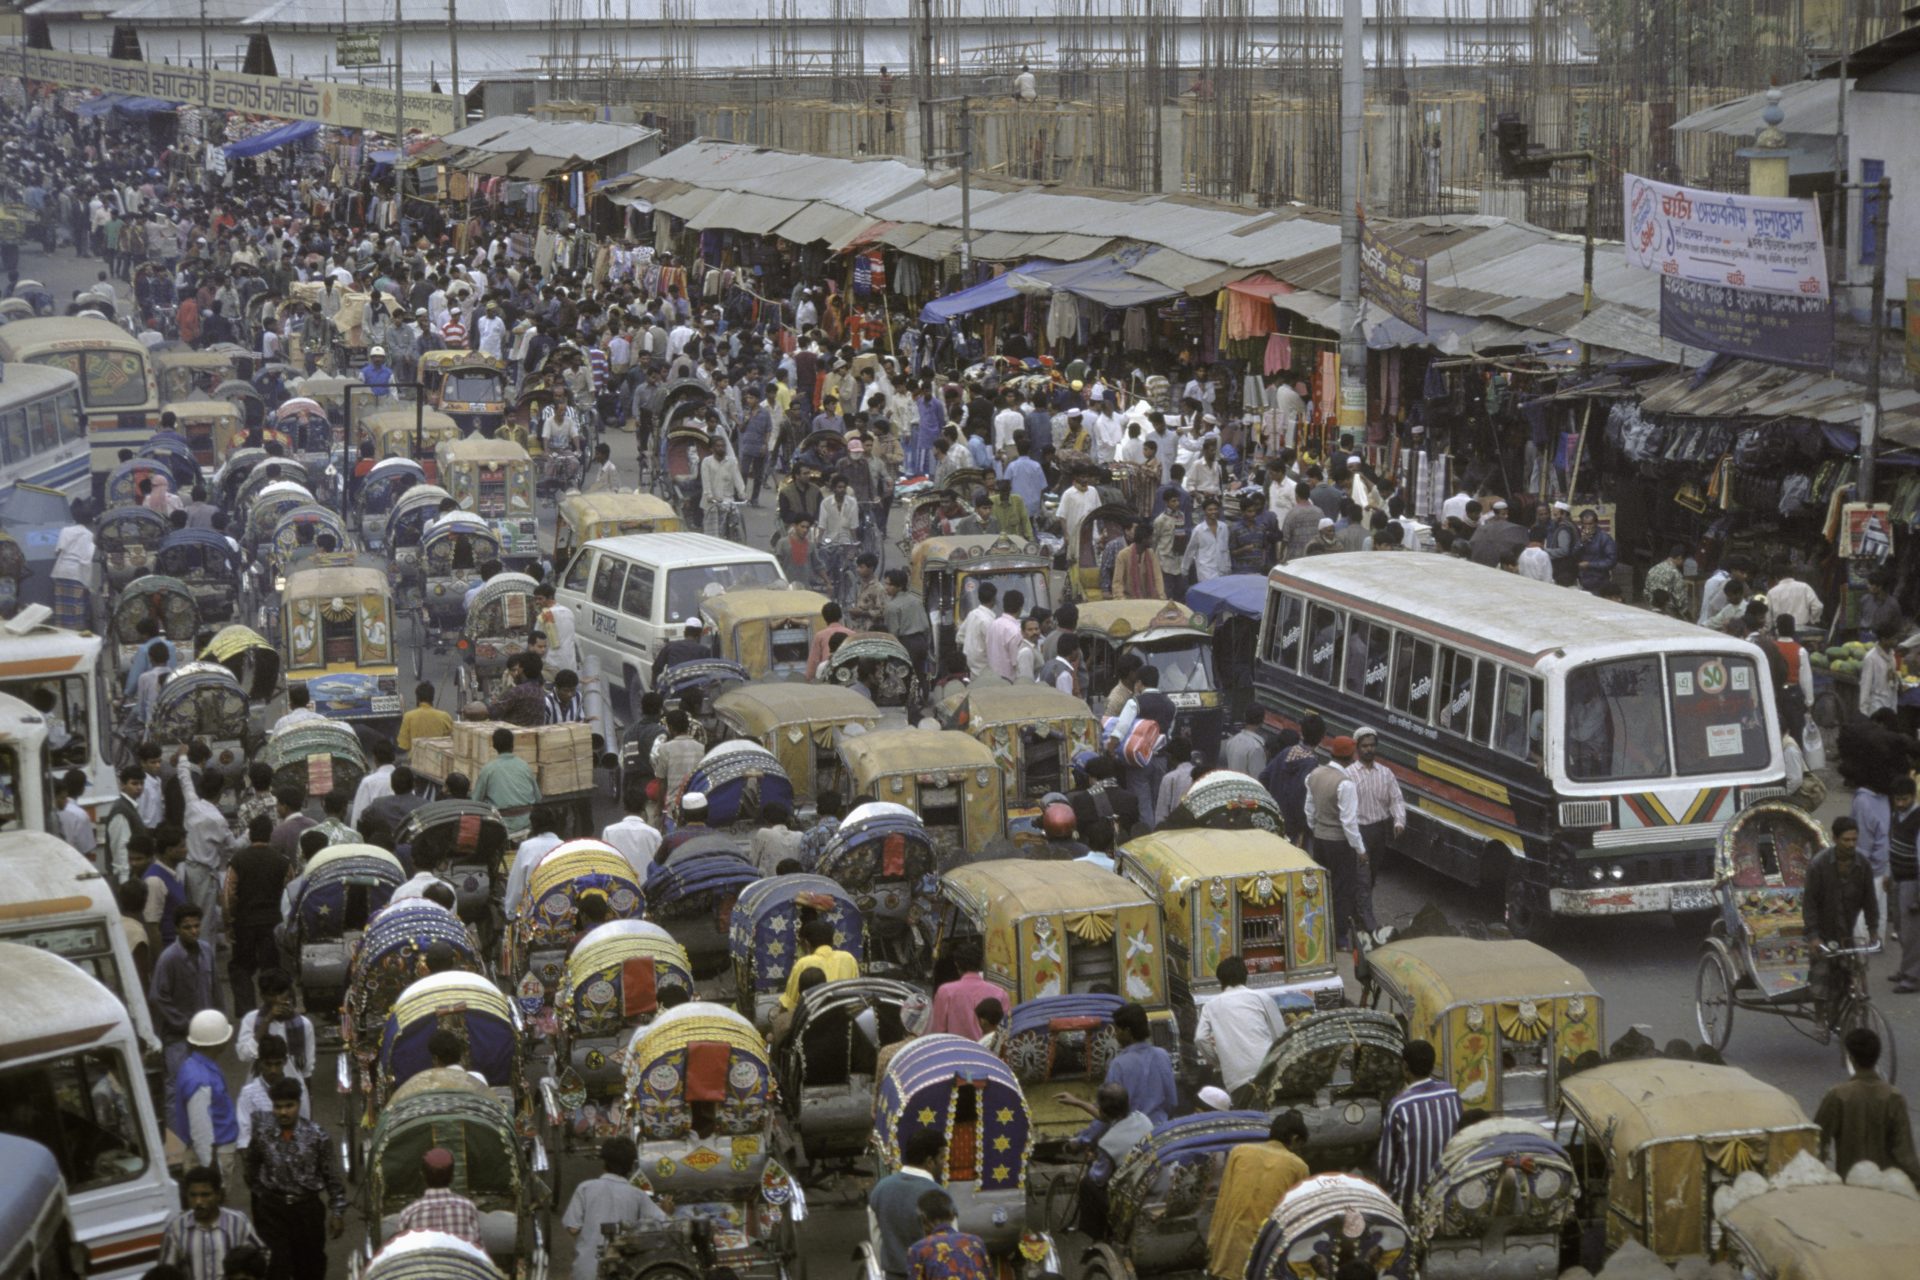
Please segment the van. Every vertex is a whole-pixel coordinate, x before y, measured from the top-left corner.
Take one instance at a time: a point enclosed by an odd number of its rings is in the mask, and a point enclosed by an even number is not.
[[[108,989],[70,961],[35,947],[0,941],[0,1067],[0,1131],[31,1140],[51,1151],[65,1180],[74,1234],[87,1252],[91,1280],[133,1280],[158,1263],[165,1223],[179,1210],[179,1193],[168,1172],[159,1117],[142,1069],[142,1051],[126,1007]]]
[[[562,569],[555,600],[574,610],[577,639],[584,654],[598,659],[599,668],[611,685],[624,689],[628,718],[636,716],[641,693],[651,687],[653,661],[666,642],[683,637],[685,621],[696,617],[706,596],[733,588],[781,586],[786,578],[773,555],[705,534],[678,532],[625,535],[587,541]]]
[[[140,1040],[157,1050],[160,1044],[153,1030],[144,991],[110,883],[81,853],[57,837],[31,830],[0,833],[0,863],[8,872],[0,878],[0,942],[24,945],[59,955],[100,983],[125,1005]]]

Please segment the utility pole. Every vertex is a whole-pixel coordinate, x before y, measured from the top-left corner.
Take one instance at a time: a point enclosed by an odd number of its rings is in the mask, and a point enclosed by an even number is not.
[[[404,59],[403,52],[404,0],[394,0],[395,6],[394,103],[395,116],[394,129],[396,154],[395,171],[396,198],[400,194],[399,161],[404,159]]]
[[[209,39],[207,9],[207,0],[199,0],[199,17],[200,59],[203,75],[203,98],[201,104],[203,111],[211,112],[211,93]],[[211,131],[209,127],[202,130],[205,135],[203,141],[211,141]],[[210,127],[210,119],[205,123]]]
[[[1877,438],[1882,405],[1882,363],[1885,327],[1884,320],[1886,285],[1886,242],[1891,181],[1883,177],[1874,188],[1876,192],[1872,221],[1874,251],[1870,293],[1870,331],[1867,403],[1863,406],[1860,435],[1860,465],[1856,499],[1864,504],[1873,502],[1876,473]]]
[[[969,95],[960,95],[956,97],[922,101],[923,111],[930,116],[932,106],[939,104],[958,103],[959,109],[960,151],[925,155],[929,166],[935,162],[959,161],[961,198],[962,238],[959,248],[963,281],[969,282],[972,267],[970,201],[970,182],[972,127]]]
[[[460,99],[458,49],[457,0],[448,0],[447,6],[448,16],[448,33],[450,53],[450,93],[456,100]],[[462,107],[456,106],[455,130],[465,126],[465,113]]]
[[[923,167],[931,167],[933,160],[933,60],[932,0],[915,0],[918,13],[920,52],[920,147],[923,158]]]
[[[1359,210],[1364,116],[1363,0],[1343,0],[1340,112],[1340,196],[1341,204],[1340,335],[1336,425],[1340,433],[1353,432],[1358,439],[1366,428],[1367,382],[1367,351],[1362,323]]]

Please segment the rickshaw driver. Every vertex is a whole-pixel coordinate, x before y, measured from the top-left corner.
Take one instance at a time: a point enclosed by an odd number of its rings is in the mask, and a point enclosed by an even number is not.
[[[1845,967],[1833,963],[1829,952],[1853,947],[1857,924],[1864,912],[1869,947],[1878,946],[1880,920],[1878,900],[1867,860],[1858,853],[1858,827],[1852,818],[1843,816],[1832,821],[1833,844],[1810,860],[1805,872],[1801,902],[1803,933],[1810,950],[1809,980],[1821,1022],[1829,1027],[1845,996],[1848,977]]]
[[[1289,1191],[1310,1176],[1309,1167],[1298,1152],[1306,1146],[1309,1128],[1298,1110],[1288,1110],[1273,1117],[1267,1142],[1238,1144],[1228,1154],[1216,1196],[1208,1236],[1208,1274],[1218,1280],[1244,1280],[1249,1255],[1262,1225]]]
[[[1133,1105],[1126,1086],[1110,1081],[1097,1088],[1094,1102],[1065,1091],[1055,1094],[1054,1102],[1087,1112],[1092,1121],[1070,1141],[1072,1146],[1090,1157],[1080,1186],[1078,1228],[1097,1241],[1108,1237],[1108,1186],[1122,1158],[1153,1131],[1154,1119]]]
[[[369,352],[369,363],[361,370],[361,379],[376,399],[384,399],[392,394],[393,370],[386,363],[386,350],[380,346],[373,346]]]
[[[797,1006],[800,979],[809,969],[820,969],[831,982],[860,977],[858,960],[850,953],[834,946],[835,930],[832,920],[817,916],[801,925],[800,937],[807,947],[807,952],[794,962],[785,990],[780,997],[780,1008],[791,1010]]]

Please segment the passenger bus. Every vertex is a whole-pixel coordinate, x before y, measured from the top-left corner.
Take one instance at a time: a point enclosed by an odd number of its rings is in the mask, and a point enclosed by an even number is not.
[[[1780,736],[1767,664],[1755,645],[1657,614],[1452,558],[1422,553],[1351,553],[1304,559],[1271,570],[1255,668],[1255,696],[1274,721],[1296,728],[1307,712],[1321,713],[1330,736],[1369,726],[1378,733],[1379,758],[1399,777],[1410,812],[1393,851],[1501,896],[1507,925],[1519,936],[1539,937],[1553,917],[1712,910],[1713,851],[1723,824],[1746,806],[1784,793]]]
[[[69,500],[88,492],[88,443],[77,375],[64,369],[17,362],[0,369],[0,502],[22,484],[56,491]]]
[[[166,1221],[180,1210],[179,1194],[169,1174],[155,1099],[142,1072],[142,1049],[125,1007],[103,985],[70,962],[46,950],[0,942],[0,1048],[0,1131],[33,1141],[52,1153],[65,1181],[74,1234],[87,1251],[90,1280],[133,1280],[157,1264]]]
[[[147,347],[122,328],[97,316],[21,319],[0,327],[0,361],[48,366],[66,370],[77,377],[87,429],[91,491],[98,499],[123,447],[138,450],[151,438],[159,422],[160,405],[157,381]]]

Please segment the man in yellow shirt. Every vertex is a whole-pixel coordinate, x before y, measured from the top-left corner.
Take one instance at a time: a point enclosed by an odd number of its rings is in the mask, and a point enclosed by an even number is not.
[[[1208,1274],[1221,1280],[1243,1280],[1252,1248],[1260,1228],[1286,1193],[1310,1176],[1307,1164],[1295,1151],[1304,1145],[1308,1137],[1306,1123],[1300,1113],[1292,1109],[1273,1118],[1267,1142],[1236,1145],[1227,1156],[1208,1234]]]
[[[409,750],[416,739],[447,737],[451,735],[453,724],[451,715],[434,707],[435,690],[431,683],[423,682],[416,686],[417,707],[403,715],[396,744],[402,752]]]
[[[859,977],[859,961],[849,952],[834,947],[835,930],[832,921],[824,917],[817,917],[800,926],[800,939],[808,951],[795,962],[780,1002],[782,1008],[790,1010],[797,1006],[800,976],[809,969],[822,969],[830,982]]]

